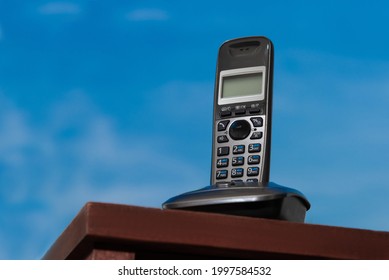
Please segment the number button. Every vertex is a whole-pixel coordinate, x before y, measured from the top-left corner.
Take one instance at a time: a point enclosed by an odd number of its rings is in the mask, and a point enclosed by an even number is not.
[[[243,145],[234,145],[233,148],[233,154],[240,154],[244,153],[245,149],[245,146]]]
[[[235,166],[243,165],[244,163],[244,157],[242,156],[238,156],[240,157],[233,157],[232,160],[232,165]]]
[[[231,170],[231,177],[233,178],[242,177],[243,175],[243,168],[235,168]]]
[[[220,121],[218,124],[218,131],[225,131],[227,129],[228,123],[231,121],[227,120],[223,120],[225,121]]]
[[[226,167],[228,166],[229,160],[228,158],[221,158],[223,159],[218,159],[217,162],[217,168]]]
[[[260,156],[258,155],[252,155],[248,157],[248,164],[259,164],[260,160]]]
[[[254,153],[262,151],[261,150],[261,144],[259,143],[255,143],[253,144],[249,144],[248,148],[248,152],[250,153]]]
[[[226,170],[218,170],[216,173],[216,179],[226,179],[228,175],[228,171]]]
[[[240,185],[239,184],[243,183],[243,180],[239,179],[234,179],[236,180],[232,180],[230,181],[236,185]]]
[[[255,176],[259,175],[259,167],[249,167],[247,170],[247,176]]]
[[[229,147],[220,147],[218,148],[217,149],[217,156],[221,156],[228,155],[229,153]]]

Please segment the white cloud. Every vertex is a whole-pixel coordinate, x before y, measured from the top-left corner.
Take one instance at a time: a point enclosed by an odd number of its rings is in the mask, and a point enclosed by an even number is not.
[[[81,90],[74,90],[48,109],[46,120],[40,123],[33,122],[28,118],[28,114],[0,94],[0,185],[0,212],[12,215],[14,219],[9,219],[5,216],[0,216],[3,232],[0,237],[0,247],[4,249],[0,258],[39,258],[85,203],[89,201],[96,201],[158,207],[168,198],[181,192],[186,188],[192,189],[204,183],[201,178],[202,171],[191,165],[190,161],[164,153],[164,145],[150,139],[150,135],[143,135],[136,132],[122,131],[118,130],[113,120],[99,111]],[[8,238],[7,247],[1,243]],[[15,234],[15,228],[21,229]]]
[[[167,12],[161,9],[138,9],[132,11],[127,14],[127,19],[131,21],[163,21],[168,20],[169,16]]]
[[[81,10],[80,8],[77,4],[69,2],[51,2],[46,4],[39,7],[38,10],[41,14],[50,15],[65,14],[72,15],[79,14]]]
[[[20,164],[23,159],[19,149],[28,143],[28,129],[25,125],[25,118],[22,111],[15,109],[11,109],[7,108],[6,101],[1,97],[3,104],[2,109],[9,109],[2,117],[0,120],[1,133],[0,131],[1,138],[0,141],[0,148],[1,160],[5,162],[8,165],[16,165]]]
[[[3,105],[0,117],[0,160],[8,170],[10,174],[25,174],[25,176],[18,176],[12,177],[16,188],[24,183],[23,177],[29,182],[28,186],[29,190],[24,197],[20,197],[19,202],[27,201],[31,196],[30,190],[39,199],[46,194],[59,191],[71,192],[83,186],[87,189],[95,187],[109,191],[115,186],[121,187],[126,185],[132,191],[139,192],[138,185],[154,182],[150,175],[173,170],[182,176],[185,182],[197,179],[190,164],[163,152],[163,143],[158,143],[148,135],[118,131],[113,120],[107,116],[99,113],[80,90],[68,94],[67,100],[60,102],[49,110],[46,123],[32,124],[23,111],[12,105],[6,100],[2,100]],[[133,201],[139,204],[147,204],[149,201]],[[95,196],[93,190],[90,197],[83,197],[88,200]],[[10,199],[11,194],[7,191],[6,195]],[[120,194],[116,199],[121,199]]]

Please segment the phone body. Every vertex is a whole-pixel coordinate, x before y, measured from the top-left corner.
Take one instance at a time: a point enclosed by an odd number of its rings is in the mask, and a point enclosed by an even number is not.
[[[255,182],[265,184],[269,181],[270,165],[271,130],[272,108],[273,58],[273,43],[265,37],[246,37],[227,41],[220,46],[218,54],[214,96],[212,160],[211,175],[211,186],[223,183]]]

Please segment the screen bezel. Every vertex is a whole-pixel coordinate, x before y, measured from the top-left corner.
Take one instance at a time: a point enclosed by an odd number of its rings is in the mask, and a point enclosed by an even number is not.
[[[255,66],[257,67],[238,68],[236,69],[224,70],[220,72],[219,80],[218,99],[218,104],[221,105],[237,103],[246,102],[257,101],[261,101],[265,99],[265,94],[266,72],[266,66]],[[222,98],[222,93],[223,79],[226,77],[236,76],[250,74],[254,74],[257,73],[262,73],[262,88],[261,93],[253,95],[233,97]]]

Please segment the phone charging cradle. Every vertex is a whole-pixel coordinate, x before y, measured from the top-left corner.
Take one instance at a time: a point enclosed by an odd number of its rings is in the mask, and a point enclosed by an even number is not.
[[[289,188],[270,182],[265,185],[254,183],[224,183],[208,186],[204,188],[179,195],[171,198],[162,204],[162,209],[177,209],[193,211],[207,212],[243,216],[284,220],[295,222],[304,222],[305,218],[306,212],[310,207],[310,203],[304,195],[295,189]]]

